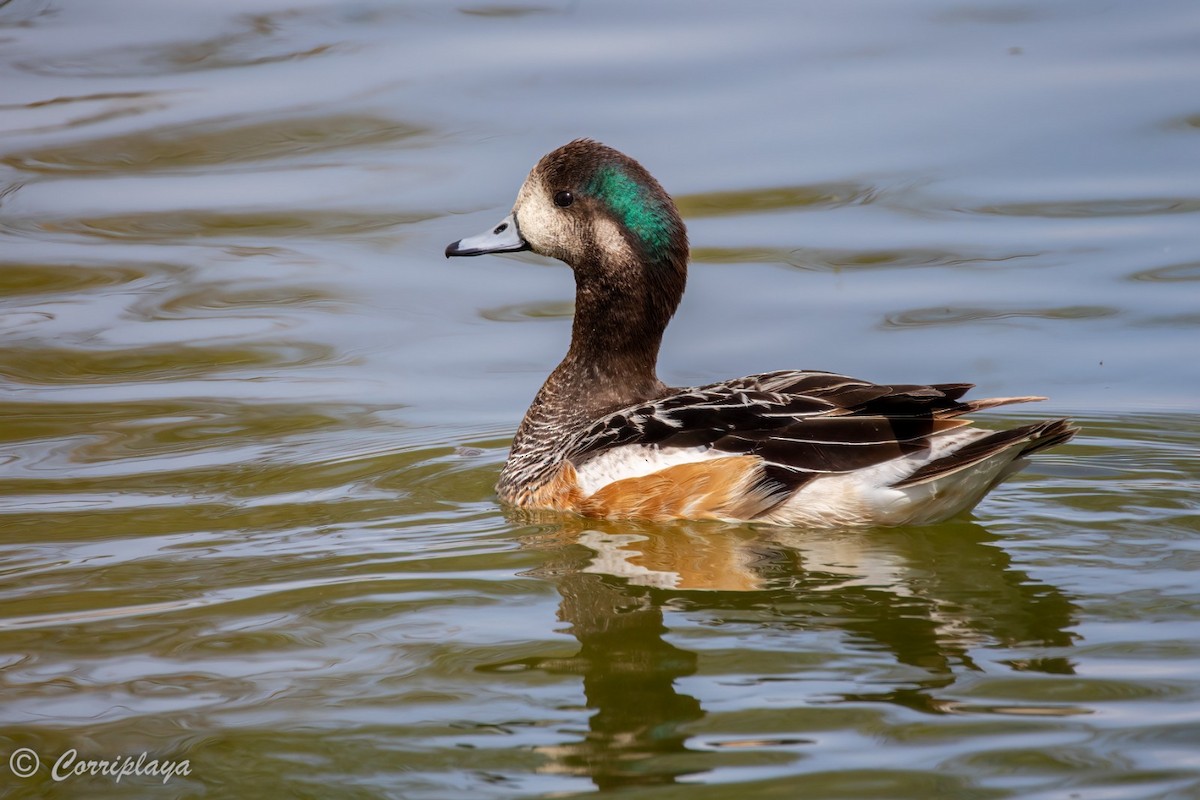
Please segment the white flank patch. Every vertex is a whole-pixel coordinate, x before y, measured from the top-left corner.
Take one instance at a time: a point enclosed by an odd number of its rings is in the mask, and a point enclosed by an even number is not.
[[[558,240],[565,234],[562,211],[551,204],[549,193],[539,177],[531,173],[519,191],[513,210],[521,234],[527,241],[536,246],[544,245],[543,240],[548,236]]]
[[[1024,443],[1018,442],[1007,450],[978,464],[927,482],[900,489],[891,486],[925,465],[993,432],[987,430],[965,429],[933,436],[927,453],[901,457],[855,472],[821,476],[805,484],[788,499],[757,521],[778,524],[814,527],[922,525],[942,521],[972,508],[995,484],[1012,471],[1012,465]],[[615,481],[646,476],[677,465],[711,460],[737,455],[701,446],[686,448],[663,448],[647,445],[625,445],[611,449],[585,463],[577,472],[579,486],[587,497]]]
[[[974,506],[1003,475],[1023,444],[1017,442],[1009,449],[985,461],[925,483],[900,489],[891,486],[931,461],[948,454],[973,441],[990,435],[991,430],[967,429],[933,437],[931,452],[917,456],[905,456],[862,470],[820,478],[808,483],[762,520],[779,524],[816,526],[869,525],[921,525],[945,520]]]
[[[711,460],[735,455],[700,446],[685,448],[662,448],[650,445],[638,445],[634,444],[615,447],[591,459],[577,470],[578,483],[585,496],[589,496],[610,483],[623,479],[646,476],[664,469],[682,464]]]

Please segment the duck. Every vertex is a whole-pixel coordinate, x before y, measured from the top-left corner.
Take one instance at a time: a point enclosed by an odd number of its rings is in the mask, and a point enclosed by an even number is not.
[[[978,429],[965,415],[1000,406],[1046,399],[1037,395],[963,400],[972,383],[883,385],[827,371],[781,370],[685,388],[668,387],[656,374],[661,339],[684,294],[689,254],[687,230],[675,203],[654,177],[631,156],[585,137],[555,149],[537,162],[520,188],[510,214],[485,232],[450,243],[444,251],[447,258],[527,251],[565,262],[575,273],[575,309],[568,351],[537,393],[518,428],[495,490],[508,507],[613,519],[702,520],[812,527],[932,525],[969,512],[994,487],[1028,463],[1027,457],[1070,440],[1078,431],[1068,419],[1046,420],[1002,430]]]

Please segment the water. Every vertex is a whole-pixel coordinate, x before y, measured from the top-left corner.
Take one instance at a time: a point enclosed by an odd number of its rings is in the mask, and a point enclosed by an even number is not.
[[[8,0],[0,8],[0,784],[10,797],[553,797],[607,790],[638,798],[1180,798],[1200,796],[1200,524],[1198,520],[1200,215],[1200,8],[1183,0],[1132,4],[919,2],[512,5],[264,0],[187,3]],[[976,381],[979,395],[1045,393],[1052,401],[994,417],[999,423],[1070,414],[1084,433],[994,493],[970,519],[922,529],[822,532],[702,524],[638,525],[507,515],[491,490],[523,407],[565,348],[572,290],[568,271],[530,255],[444,261],[441,248],[498,220],[541,153],[586,134],[637,156],[680,201],[696,249],[688,295],[665,340],[661,376],[679,386],[788,366],[833,369],[881,381]],[[81,759],[187,759],[189,776],[51,777],[52,762],[73,748]],[[33,778],[18,778],[6,762],[21,747],[44,762]]]

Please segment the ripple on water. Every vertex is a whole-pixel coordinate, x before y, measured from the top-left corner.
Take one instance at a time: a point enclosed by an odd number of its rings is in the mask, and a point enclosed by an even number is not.
[[[1080,746],[1075,746],[1062,742],[1052,748],[1022,743],[1006,742],[1009,746],[991,747],[946,760],[942,767],[953,771],[976,775],[997,774],[1019,776],[1042,775],[1077,776],[1087,775],[1093,778],[1104,776],[1105,782],[1109,782],[1128,769],[1119,756]],[[1073,796],[1087,797],[1092,795],[1084,791]]]
[[[488,320],[502,322],[521,322],[541,320],[554,320],[573,317],[574,311],[574,301],[541,301],[515,304],[483,309],[478,312],[481,317]]]
[[[9,218],[4,226],[15,232],[65,234],[99,239],[150,242],[172,242],[193,238],[225,239],[275,237],[313,239],[365,235],[435,218],[436,213],[368,213],[290,210],[286,211],[248,210],[244,212],[218,212],[181,210],[166,212],[146,212],[121,215],[55,219],[35,218]]]
[[[1200,130],[1200,114],[1193,114],[1172,120],[1168,127],[1173,128],[1179,128],[1187,130]]]
[[[1171,315],[1162,315],[1147,318],[1138,322],[1140,326],[1151,327],[1176,328],[1183,327],[1187,328],[1200,326],[1200,312]]]
[[[972,213],[1003,216],[1045,218],[1094,218],[1173,215],[1200,212],[1200,198],[1184,197],[1150,197],[1144,198],[1082,199],[1039,202],[1018,202],[986,205],[964,210]]]
[[[188,38],[185,31],[170,41],[74,50],[67,55],[57,51],[15,62],[15,68],[37,75],[80,78],[161,76],[164,72],[177,74],[306,60],[339,52],[346,49],[348,45],[330,42],[330,29],[336,21],[352,20],[352,16],[322,9],[306,12],[287,10],[274,13],[251,13],[230,17],[234,30],[204,39]],[[324,14],[325,20],[315,18]]]
[[[290,118],[245,124],[238,118],[151,129],[111,137],[91,139],[75,144],[54,146],[6,153],[0,162],[21,170],[36,172],[65,172],[114,174],[244,164],[257,171],[265,160],[312,155],[352,148],[378,148],[397,143],[410,144],[411,140],[428,132],[426,128],[385,118],[363,115],[333,115],[307,118]]]
[[[0,103],[0,110],[8,111],[26,109],[37,109],[82,103],[106,102],[116,100],[125,100],[140,99],[157,96],[155,92],[143,91],[115,91],[113,92],[99,92],[75,95],[63,95],[44,100],[21,103]]]
[[[1200,261],[1189,262],[1162,266],[1132,273],[1129,278],[1136,281],[1166,282],[1170,283],[1200,281]]]
[[[1103,306],[1069,306],[1045,308],[1013,309],[993,309],[974,307],[956,307],[943,306],[915,309],[886,315],[882,328],[904,328],[920,326],[956,325],[983,322],[994,322],[1012,319],[1027,318],[1054,320],[1072,320],[1095,319],[1116,316],[1119,312],[1118,308]]]
[[[253,316],[266,318],[277,313],[277,309],[297,307],[334,310],[342,307],[343,303],[329,294],[325,288],[292,284],[282,287],[272,285],[259,287],[218,283],[192,284],[182,290],[162,297],[135,303],[130,310],[143,320],[195,320],[198,315],[216,311],[226,312],[233,311],[253,312]],[[229,320],[229,315],[222,315],[221,320]]]
[[[730,216],[794,209],[824,210],[850,205],[860,205],[872,202],[880,192],[876,187],[848,182],[757,188],[675,196],[676,205],[684,218],[696,218]]]
[[[216,376],[234,370],[264,370],[324,363],[346,363],[347,356],[331,345],[314,342],[280,342],[242,343],[225,347],[215,346],[181,347],[177,344],[145,347],[127,347],[117,350],[88,350],[48,345],[13,347],[0,351],[0,374],[9,380],[32,386],[45,386],[86,383],[116,383],[156,381],[181,381],[204,376]],[[234,331],[229,338],[240,339],[246,331]],[[188,332],[195,333],[200,329],[188,327]]]
[[[1040,704],[1054,705],[1069,704],[1087,709],[1094,709],[1104,704],[1117,702],[1184,697],[1193,690],[1182,681],[1122,680],[1084,677],[1076,675],[1057,675],[1050,677],[1034,673],[1023,673],[1019,678],[991,676],[981,678],[962,692],[970,698],[1020,698],[1021,702],[1013,705]]]
[[[1032,253],[991,256],[928,248],[882,249],[859,250],[800,247],[791,248],[751,247],[697,247],[692,249],[692,261],[706,263],[781,263],[809,270],[834,272],[883,269],[909,269],[929,267],[987,267],[1033,257]]]
[[[66,292],[70,293],[79,292],[131,283],[144,278],[151,273],[171,269],[170,265],[155,265],[151,267],[138,267],[127,264],[97,263],[93,264],[8,262],[0,261],[0,302],[8,296]]]
[[[459,8],[457,12],[469,16],[507,18],[516,18],[547,14],[561,13],[559,9],[539,5],[493,4]]]
[[[94,379],[120,381],[123,375],[134,381],[150,372],[169,376],[173,356],[185,374],[207,347],[215,347],[213,366],[266,365],[288,350],[290,363],[312,363],[326,357],[302,342],[279,344],[303,323],[301,309],[339,304],[328,290],[293,282],[285,292],[250,279],[197,282],[194,268],[165,263],[101,263],[0,264],[0,307],[13,309],[0,316],[0,326],[9,336],[9,348],[0,355],[8,376],[19,379],[37,370],[30,360],[45,359],[41,373],[47,384]],[[280,257],[277,253],[243,254],[244,271],[254,274],[249,256]],[[230,341],[247,347],[240,354],[219,352]],[[276,354],[264,358],[263,349]]]

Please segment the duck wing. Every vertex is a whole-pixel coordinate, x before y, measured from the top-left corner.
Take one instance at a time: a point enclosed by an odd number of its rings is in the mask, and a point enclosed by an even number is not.
[[[620,409],[597,421],[579,436],[568,452],[568,458],[592,487],[680,464],[727,456],[752,455],[762,460],[762,488],[783,497],[817,477],[863,470],[907,455],[929,453],[933,439],[943,433],[971,425],[959,415],[995,406],[1043,399],[1036,397],[993,398],[973,401],[960,400],[972,384],[882,385],[834,373],[810,371],[777,371],[681,390],[656,400]],[[962,463],[939,453],[940,462],[917,460],[913,468],[926,467],[919,480],[928,480],[930,475],[971,463],[967,458]],[[976,447],[964,455],[974,457],[990,448]]]

